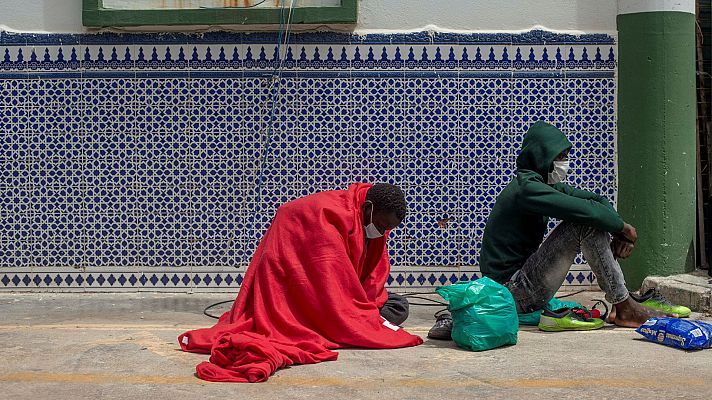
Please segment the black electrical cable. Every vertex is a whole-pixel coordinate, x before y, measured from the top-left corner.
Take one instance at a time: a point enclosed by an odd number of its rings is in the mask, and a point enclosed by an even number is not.
[[[408,297],[408,296],[417,295],[429,295],[436,294],[438,293],[434,291],[432,292],[408,292],[401,294],[401,296]]]
[[[448,306],[448,303],[435,299],[428,298],[422,296],[436,294],[436,292],[409,292],[400,295],[403,297],[426,301],[430,303],[418,303],[409,301],[409,305],[420,306],[438,306],[436,307]],[[234,302],[234,300],[226,300],[228,301],[223,301],[212,304],[206,307],[203,312],[207,316],[216,319],[220,317],[209,313],[208,310],[216,306],[228,303]],[[585,292],[587,290],[580,290],[578,291],[569,293],[555,297],[558,299],[569,297]],[[441,310],[437,312],[444,311]]]
[[[409,302],[409,305],[424,306],[447,306],[448,304],[444,302],[437,300],[413,295],[403,296],[433,302],[429,304]],[[234,300],[226,300],[228,301],[223,301],[212,304],[208,306],[203,310],[203,314],[209,317],[217,319],[221,316],[217,315],[213,315],[207,311],[212,308],[220,305],[234,302]],[[431,293],[422,293],[425,294],[433,294]]]
[[[221,316],[218,316],[208,313],[208,310],[216,306],[220,305],[234,302],[234,300],[226,300],[228,301],[223,301],[212,304],[206,307],[203,311],[204,315],[213,318],[217,319]]]
[[[409,301],[409,305],[420,306],[438,306],[436,307],[448,306],[448,303],[435,299],[426,298],[421,296],[424,295],[435,294],[435,292],[413,292],[402,294],[401,296],[420,300],[424,300],[431,303],[418,303]],[[234,302],[234,300],[228,300],[215,303],[208,306],[204,309],[203,314],[209,317],[217,319],[221,317],[208,313],[208,310],[219,305],[230,303]],[[558,299],[573,296],[585,292],[585,290],[580,290],[575,292],[570,293],[556,297]],[[442,310],[439,310],[436,314],[447,309],[446,308]],[[606,315],[607,313],[607,306],[606,308]]]
[[[417,298],[423,300],[427,300],[433,302],[438,302],[438,300],[420,297],[419,295],[423,295],[438,294],[435,292],[408,292],[410,293],[405,293],[400,296],[407,297]],[[554,297],[560,299],[573,296],[582,293],[587,290],[581,290]],[[447,303],[441,303],[447,306]]]
[[[435,299],[425,298],[420,295],[424,295],[437,294],[434,292],[411,292],[400,295],[407,298],[412,298],[420,300],[425,300],[430,302],[430,304],[418,303],[408,301],[410,305],[425,306],[447,306],[448,303]],[[580,290],[578,291],[569,293],[554,297],[557,299],[560,299],[573,296],[582,293],[587,290]]]
[[[410,292],[408,293],[401,294],[402,297],[409,299],[409,298],[428,301],[430,303],[418,303],[409,301],[409,305],[426,306],[446,306],[449,304],[440,300],[424,297],[422,295],[429,295],[436,294],[436,292]]]
[[[448,304],[446,303],[440,302],[442,303],[421,303],[411,302],[409,301],[408,305],[423,306],[448,306]]]
[[[574,292],[558,296],[555,297],[556,299],[560,299],[573,296],[584,292],[587,290],[580,290],[575,292]]]

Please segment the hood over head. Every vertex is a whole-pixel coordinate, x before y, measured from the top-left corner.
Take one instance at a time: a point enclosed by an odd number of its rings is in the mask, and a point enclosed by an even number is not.
[[[517,171],[526,170],[535,172],[545,179],[556,157],[563,151],[572,147],[572,144],[560,130],[554,126],[543,121],[536,121],[529,129],[525,135],[522,144],[522,149],[517,159]]]

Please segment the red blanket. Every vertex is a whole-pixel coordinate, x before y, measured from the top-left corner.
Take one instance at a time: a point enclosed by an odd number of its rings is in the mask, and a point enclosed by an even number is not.
[[[279,208],[271,225],[255,252],[236,300],[231,310],[223,314],[215,326],[186,332],[177,338],[184,351],[211,354],[210,361],[199,364],[196,369],[199,377],[211,381],[264,382],[277,369],[295,364],[307,364],[336,359],[338,354],[330,349],[349,347],[372,348],[395,348],[419,345],[422,339],[386,322],[378,313],[388,297],[384,287],[390,268],[385,242],[388,234],[365,245],[362,207],[369,185],[356,183],[347,190],[323,192],[289,202]]]

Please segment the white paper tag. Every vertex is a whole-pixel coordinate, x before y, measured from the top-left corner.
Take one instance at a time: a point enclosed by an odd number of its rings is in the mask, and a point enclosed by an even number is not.
[[[386,320],[384,320],[382,324],[388,328],[394,331],[397,331],[401,328],[398,326],[393,324]]]
[[[184,336],[182,339],[182,344],[184,345],[188,345],[189,340],[187,336]]]

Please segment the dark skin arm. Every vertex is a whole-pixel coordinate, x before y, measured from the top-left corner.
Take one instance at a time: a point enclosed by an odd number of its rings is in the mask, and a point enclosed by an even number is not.
[[[613,239],[611,243],[611,247],[614,257],[624,259],[630,256],[635,247],[635,243],[637,240],[637,233],[635,228],[631,225],[627,223],[624,223],[624,227],[622,231],[613,235]],[[564,161],[568,160],[568,155],[571,149],[566,149],[559,154],[554,161]]]

